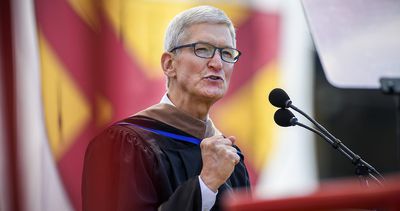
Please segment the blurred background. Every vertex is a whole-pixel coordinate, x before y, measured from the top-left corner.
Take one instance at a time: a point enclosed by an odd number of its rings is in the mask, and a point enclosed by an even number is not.
[[[276,109],[268,101],[268,93],[277,86],[286,90],[295,105],[314,117],[345,144],[384,175],[399,172],[398,146],[396,142],[395,102],[393,96],[385,95],[378,89],[343,89],[332,86],[327,80],[309,30],[301,3],[295,0],[207,1],[117,0],[96,1],[92,0],[6,0],[1,2],[0,61],[0,211],[15,210],[81,210],[81,195],[80,188],[84,154],[87,145],[97,133],[114,122],[131,115],[159,101],[165,92],[165,79],[160,68],[160,57],[162,52],[164,31],[170,20],[179,12],[194,6],[208,4],[224,10],[234,23],[237,30],[237,44],[243,54],[236,65],[228,94],[213,107],[211,115],[218,128],[226,134],[235,135],[244,154],[256,195],[260,197],[278,197],[309,193],[324,181],[354,176],[354,166],[348,160],[310,132],[298,127],[282,128],[273,123],[273,115]],[[307,123],[304,118],[299,117],[301,122]]]

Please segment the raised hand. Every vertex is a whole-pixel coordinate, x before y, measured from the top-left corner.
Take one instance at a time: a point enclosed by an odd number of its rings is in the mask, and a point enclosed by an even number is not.
[[[213,136],[209,138],[203,139],[200,145],[203,164],[203,167],[200,176],[203,181],[212,191],[217,192],[218,188],[229,178],[232,173],[234,169],[235,165],[239,163],[240,159],[236,149],[232,146],[235,141],[235,137],[231,136],[227,138],[221,135]]]

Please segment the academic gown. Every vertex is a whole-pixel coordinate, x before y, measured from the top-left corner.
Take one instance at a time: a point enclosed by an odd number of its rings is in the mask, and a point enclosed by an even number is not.
[[[85,156],[82,186],[83,211],[93,211],[164,210],[201,210],[202,204],[201,191],[198,177],[202,168],[201,150],[199,145],[163,135],[153,131],[159,131],[200,140],[215,135],[216,130],[210,121],[204,122],[189,115],[168,104],[157,104],[133,116],[112,125],[95,138],[88,146]],[[221,210],[221,195],[232,190],[232,188],[242,188],[250,193],[250,186],[248,173],[244,164],[244,159],[242,153],[240,161],[235,167],[234,171],[227,181],[219,188],[215,204],[212,210]]]

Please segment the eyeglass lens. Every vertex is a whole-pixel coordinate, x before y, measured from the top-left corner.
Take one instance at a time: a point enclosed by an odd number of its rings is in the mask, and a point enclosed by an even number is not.
[[[194,47],[194,51],[197,56],[205,58],[209,58],[213,57],[217,48],[214,46],[209,44],[203,43],[196,43]],[[223,48],[219,50],[222,58],[222,60],[229,62],[235,62],[239,53],[236,49],[230,48]]]

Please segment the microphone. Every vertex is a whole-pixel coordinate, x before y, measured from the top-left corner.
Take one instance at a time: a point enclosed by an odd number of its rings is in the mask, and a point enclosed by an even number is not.
[[[369,164],[365,161],[358,155],[353,152],[338,139],[330,133],[321,125],[304,112],[294,106],[288,95],[284,90],[279,88],[275,88],[270,92],[269,96],[269,100],[271,104],[279,108],[274,115],[274,119],[277,124],[283,127],[286,127],[298,125],[311,131],[318,134],[320,136],[349,159],[356,167],[356,175],[368,175],[375,180],[378,184],[383,185],[380,181],[369,172],[372,172],[379,176],[383,180],[384,180],[383,176],[374,168]],[[305,117],[315,125],[320,131],[298,122],[297,118],[288,110],[285,108],[291,108],[293,109]]]
[[[274,115],[274,120],[277,125],[284,127],[295,126],[297,125],[304,128],[317,134],[330,144],[334,144],[334,142],[329,138],[325,135],[319,131],[304,124],[300,123],[293,113],[290,110],[281,108],[276,111]]]
[[[276,111],[274,115],[274,121],[280,126],[284,127],[295,126],[298,121],[298,120],[291,111],[290,111],[286,109],[281,108]]]
[[[269,99],[270,103],[276,107],[283,108],[291,108],[299,113],[313,123],[321,132],[339,145],[341,144],[341,141],[335,137],[321,125],[316,121],[304,112],[295,106],[293,104],[288,95],[283,89],[279,88],[276,88],[271,91],[269,95]],[[348,147],[344,146],[342,146],[346,148]]]
[[[269,99],[270,103],[276,107],[283,108],[288,108],[292,103],[292,102],[287,94],[283,89],[279,88],[276,88],[272,90],[269,95]]]
[[[291,108],[303,115],[305,117],[315,125],[319,129],[326,135],[331,138],[333,137],[330,133],[317,122],[304,112],[296,107],[297,106],[294,106],[290,98],[286,92],[282,89],[280,88],[276,88],[271,91],[269,95],[269,99],[270,103],[276,107],[281,108]]]

